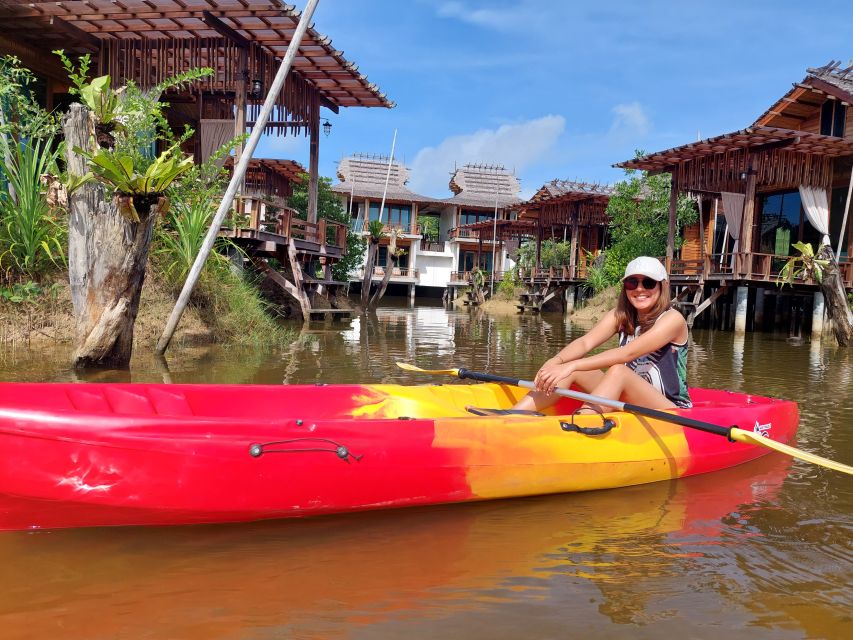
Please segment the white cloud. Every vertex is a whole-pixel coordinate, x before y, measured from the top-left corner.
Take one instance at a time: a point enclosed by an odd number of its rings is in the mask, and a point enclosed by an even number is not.
[[[525,15],[520,6],[512,8],[472,8],[459,1],[442,2],[435,11],[439,17],[457,19],[478,26],[503,31],[511,31],[519,29]]]
[[[610,134],[617,137],[634,137],[646,135],[650,129],[650,121],[642,106],[639,102],[635,102],[619,104],[612,108],[612,112],[614,117],[610,130]]]
[[[422,148],[416,155],[411,165],[411,180],[409,186],[414,191],[438,197],[447,197],[449,177],[455,167],[474,162],[501,164],[509,170],[515,170],[517,175],[527,167],[539,161],[554,145],[565,129],[565,119],[557,114],[514,124],[506,124],[494,129],[482,129],[473,133],[448,137],[436,146]]]

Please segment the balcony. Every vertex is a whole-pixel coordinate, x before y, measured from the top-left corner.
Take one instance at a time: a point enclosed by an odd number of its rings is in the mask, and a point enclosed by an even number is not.
[[[391,270],[390,282],[403,282],[409,284],[416,283],[419,277],[418,268],[394,267]],[[382,266],[376,266],[373,271],[372,280],[381,280],[385,277],[386,267]],[[364,269],[362,268],[356,271],[354,280],[363,280],[364,276]]]
[[[396,223],[387,223],[383,225],[383,232],[386,234],[390,234],[391,230],[397,230],[398,234],[412,236],[416,236],[420,234],[414,229],[410,225],[408,226]],[[360,234],[368,234],[368,223],[366,223],[364,219],[359,218],[351,222],[350,228],[353,233]]]
[[[460,240],[462,239],[479,240],[479,231],[463,227],[456,227],[451,229],[448,235],[451,240]],[[484,245],[488,244],[489,245],[494,242],[491,240],[483,240]]]

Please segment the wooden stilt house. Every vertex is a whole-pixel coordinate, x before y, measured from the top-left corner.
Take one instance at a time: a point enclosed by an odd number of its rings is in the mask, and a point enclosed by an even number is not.
[[[764,294],[775,295],[782,267],[795,252],[793,242],[829,243],[839,256],[846,287],[853,288],[853,265],[850,258],[853,247],[853,231],[848,221],[853,173],[853,67],[833,63],[807,70],[807,75],[754,122],[750,127],[623,162],[615,166],[672,174],[672,197],[670,209],[670,230],[666,261],[675,285],[689,285],[699,293],[695,298],[699,313],[712,301],[700,302],[703,286],[711,296],[718,296],[728,287],[736,287],[746,316],[748,289],[760,289],[760,295],[749,298],[750,309],[755,304],[755,315],[761,317]],[[675,252],[675,194],[690,194],[698,200],[701,214],[698,226],[687,233],[680,255]],[[802,290],[817,289],[813,282],[802,281],[798,285]]]
[[[0,1],[0,54],[14,54],[40,77],[39,89],[48,108],[60,108],[71,101],[66,75],[52,49],[63,49],[70,55],[91,53],[95,75],[109,74],[115,86],[131,81],[146,89],[170,76],[196,67],[211,67],[214,75],[188,88],[163,96],[169,102],[168,119],[174,125],[189,124],[195,131],[191,150],[200,161],[225,142],[252,127],[300,18],[299,11],[279,0],[208,0],[202,3],[171,0],[152,2],[141,0],[70,0],[66,2]],[[249,245],[261,263],[271,256],[291,266],[291,276],[275,276],[299,302],[306,320],[313,312],[310,293],[318,288],[305,284],[315,279],[314,264],[323,261],[325,270],[344,250],[340,229],[317,220],[317,195],[321,107],[338,114],[340,107],[394,107],[393,103],[331,44],[330,38],[309,27],[264,132],[272,136],[305,135],[310,141],[308,221],[293,218],[265,243]],[[269,164],[256,167],[260,173],[281,174]],[[310,264],[310,275],[302,270]]]

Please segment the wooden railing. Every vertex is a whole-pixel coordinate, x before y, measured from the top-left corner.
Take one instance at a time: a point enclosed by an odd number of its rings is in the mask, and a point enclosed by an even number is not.
[[[701,260],[683,260],[673,259],[670,264],[670,277],[678,279],[724,280],[729,279],[753,281],[780,282],[782,269],[792,256],[766,253],[740,253],[708,254]],[[844,286],[853,289],[853,262],[845,259],[839,262],[839,269]],[[803,284],[816,284],[814,280],[798,277],[793,282]]]
[[[587,272],[587,263],[584,261],[574,266],[570,265],[561,265],[545,267],[539,267],[529,268],[519,267],[519,275],[522,280],[557,280],[566,280],[585,279]]]
[[[418,278],[419,272],[417,268],[401,267],[391,267],[391,278],[392,282],[396,278]],[[375,278],[380,278],[384,277],[387,267],[381,266],[374,267],[372,277]],[[356,275],[358,279],[362,279],[364,276],[364,268],[356,270]]]
[[[310,223],[293,215],[292,211],[286,210],[280,213],[277,226],[275,232],[286,237],[342,249],[346,247],[347,224],[322,219],[315,223]]]
[[[448,235],[450,239],[479,239],[479,231],[462,227],[457,227],[450,229]],[[493,241],[489,239],[484,239],[483,244],[491,244]]]

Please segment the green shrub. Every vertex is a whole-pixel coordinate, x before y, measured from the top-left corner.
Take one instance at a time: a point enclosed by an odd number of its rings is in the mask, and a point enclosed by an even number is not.
[[[52,268],[65,265],[64,245],[67,234],[65,223],[54,219],[46,198],[41,180],[42,175],[55,172],[58,153],[53,147],[52,139],[43,140],[33,139],[25,143],[15,144],[6,137],[0,136],[0,171],[5,179],[0,189],[0,265],[10,278],[25,277],[29,279],[38,278]]]

